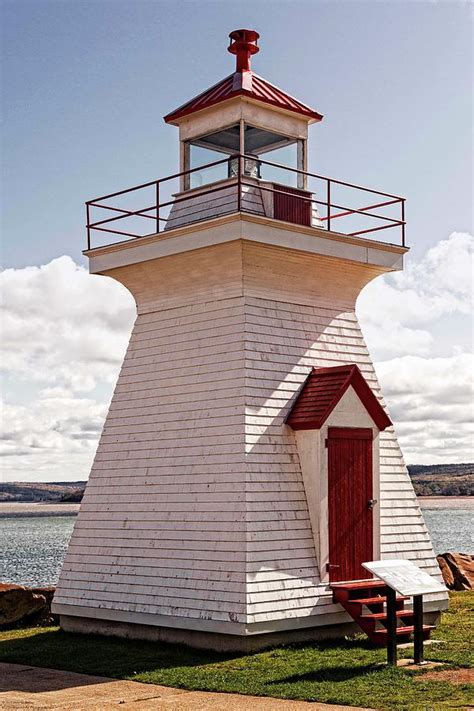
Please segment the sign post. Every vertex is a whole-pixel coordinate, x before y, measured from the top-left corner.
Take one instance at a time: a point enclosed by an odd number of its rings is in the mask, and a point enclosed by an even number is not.
[[[397,626],[396,605],[396,591],[388,585],[386,590],[387,604],[387,664],[393,666],[397,666],[397,634],[396,630]]]
[[[415,595],[413,598],[414,624],[414,664],[424,664],[423,651],[423,595]]]
[[[397,593],[405,597],[413,597],[414,633],[414,664],[424,664],[423,653],[423,595],[433,593],[446,591],[445,585],[423,571],[411,561],[402,559],[387,559],[389,560],[365,562],[361,565],[387,584],[387,664],[397,666],[397,630],[396,597]]]

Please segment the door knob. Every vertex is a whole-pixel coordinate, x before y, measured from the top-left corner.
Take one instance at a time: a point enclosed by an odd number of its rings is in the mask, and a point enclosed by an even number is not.
[[[377,503],[378,502],[377,499],[370,499],[368,502],[368,507],[369,509],[373,509]]]

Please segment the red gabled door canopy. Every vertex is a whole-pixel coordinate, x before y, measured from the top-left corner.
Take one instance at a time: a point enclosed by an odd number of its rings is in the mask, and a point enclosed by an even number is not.
[[[348,365],[325,368],[313,368],[298,395],[285,421],[293,430],[312,429],[320,429],[349,387],[351,385],[380,432],[393,424],[369,386],[356,364]]]

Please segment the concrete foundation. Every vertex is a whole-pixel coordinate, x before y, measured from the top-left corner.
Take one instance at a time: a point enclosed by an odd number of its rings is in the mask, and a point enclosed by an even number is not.
[[[227,652],[250,653],[275,646],[305,642],[321,641],[325,639],[338,638],[361,631],[355,623],[321,626],[245,636],[198,631],[159,626],[153,626],[98,619],[61,615],[60,620],[61,627],[64,631],[85,634],[93,634],[133,639],[180,644],[200,649],[209,649],[219,652]]]
[[[235,635],[159,626],[144,625],[118,621],[105,620],[67,615],[60,615],[60,627],[67,632],[100,635],[157,642],[180,644],[199,649],[210,649],[217,652],[251,653],[276,646],[343,638],[348,635],[362,632],[355,623],[335,624],[249,635]],[[440,618],[440,612],[434,611],[424,614],[424,624],[437,625]]]
[[[334,624],[248,635],[235,635],[170,627],[145,625],[111,620],[105,620],[61,614],[60,619],[60,627],[67,632],[86,634],[91,634],[166,643],[181,644],[198,649],[209,649],[219,652],[251,653],[276,646],[343,638],[348,635],[362,632],[356,623]],[[424,623],[430,625],[438,625],[441,614],[437,611],[424,613]]]

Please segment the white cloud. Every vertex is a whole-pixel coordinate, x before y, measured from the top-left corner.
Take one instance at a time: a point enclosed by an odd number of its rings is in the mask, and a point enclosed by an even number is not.
[[[64,255],[44,266],[5,270],[0,276],[4,305],[2,323],[2,366],[6,376],[3,436],[0,443],[3,477],[12,480],[70,480],[87,478],[112,391],[123,357],[135,315],[134,301],[124,287],[111,279],[91,275]],[[472,385],[472,364],[466,350],[465,332],[470,330],[472,238],[467,234],[455,233],[434,247],[417,263],[408,264],[405,272],[378,279],[366,288],[359,299],[358,312],[394,420],[408,463],[429,463],[472,460],[470,389]]]
[[[7,479],[36,480],[64,480],[85,478],[90,467],[108,406],[87,398],[79,397],[55,387],[50,393],[45,391],[26,405],[3,404],[2,409],[4,422],[0,444],[3,476]]]
[[[3,422],[0,450],[2,456],[2,476],[9,479],[34,480],[65,480],[87,478],[112,391],[124,354],[135,315],[134,301],[126,289],[112,279],[91,275],[66,255],[43,266],[4,270],[0,277],[3,298],[1,366],[5,374],[6,402],[2,408]]]
[[[473,269],[474,239],[470,234],[455,233],[431,248],[419,262],[408,262],[404,271],[375,280],[365,288],[358,300],[358,315],[393,419],[406,460],[410,463],[434,463],[472,461],[474,457],[473,434],[473,380],[474,366],[471,354],[465,353],[472,340]]]
[[[377,373],[386,400],[406,459],[409,463],[426,464],[474,461],[474,390],[473,383],[474,361],[472,354],[459,354],[444,358],[425,358],[417,356],[404,356],[376,364]]]
[[[3,297],[2,336],[2,367],[16,378],[70,388],[76,391],[91,391],[99,381],[114,382],[123,357],[135,312],[133,299],[126,289],[110,278],[92,276],[65,255],[44,266],[5,270],[1,275],[0,280]]]
[[[474,240],[471,235],[464,233],[454,233],[431,248],[420,262],[409,262],[403,271],[377,279],[364,289],[358,300],[357,306],[359,318],[372,353],[377,359],[405,354],[428,355],[435,346],[439,346],[430,330],[430,326],[437,320],[451,318],[458,314],[468,319],[472,311],[473,296],[472,291]],[[453,334],[449,332],[452,348],[460,344],[453,341]],[[465,326],[469,330],[469,321]]]

